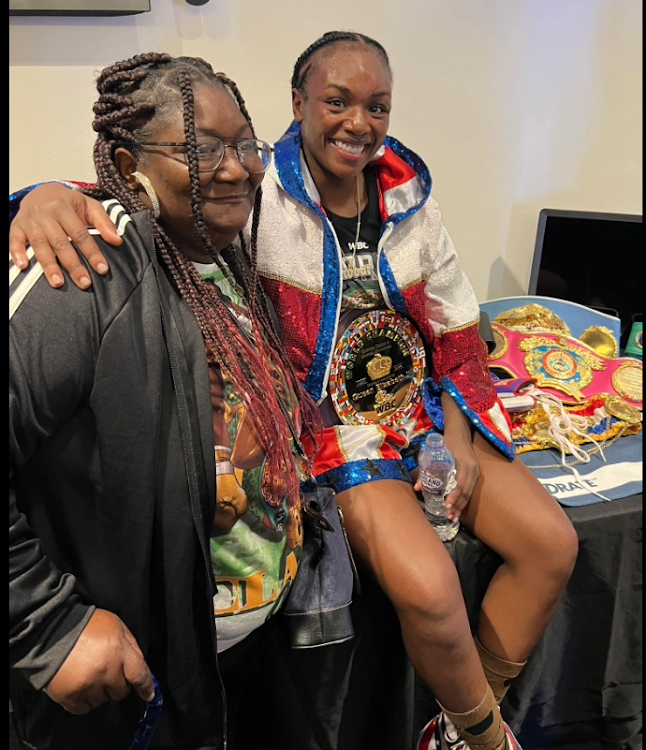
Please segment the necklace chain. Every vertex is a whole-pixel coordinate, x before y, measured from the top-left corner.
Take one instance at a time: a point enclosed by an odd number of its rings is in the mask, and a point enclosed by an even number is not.
[[[360,234],[361,222],[361,207],[360,184],[360,178],[357,174],[356,183],[356,193],[357,217],[356,232],[355,241],[355,245],[352,258],[352,263],[353,267]]]
[[[355,261],[359,241],[361,226],[361,217],[362,213],[361,206],[360,181],[360,175],[357,175],[356,182],[356,195],[357,217],[355,240],[352,258],[346,261],[346,267],[343,271],[343,280],[365,277],[370,276],[370,266],[363,266],[360,268],[356,268]]]

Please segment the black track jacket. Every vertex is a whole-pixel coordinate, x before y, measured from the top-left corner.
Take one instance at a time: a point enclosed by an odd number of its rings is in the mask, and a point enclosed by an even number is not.
[[[207,546],[214,512],[215,482],[211,401],[205,348],[198,324],[156,260],[147,212],[129,217],[114,200],[104,204],[123,237],[123,246],[110,249],[110,271],[104,278],[93,273],[93,286],[84,292],[68,280],[62,291],[51,288],[33,259],[27,272],[10,272],[10,694],[21,738],[38,750],[127,750],[145,705],[134,691],[125,701],[108,703],[83,716],[71,716],[41,691],[65,659],[96,606],[116,613],[132,631],[165,696],[163,719],[150,747],[156,750],[212,750],[224,748],[223,694],[217,668],[213,596],[215,586]]]

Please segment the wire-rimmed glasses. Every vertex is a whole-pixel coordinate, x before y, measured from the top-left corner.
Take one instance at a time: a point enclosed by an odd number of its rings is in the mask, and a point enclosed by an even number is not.
[[[223,160],[227,148],[233,148],[239,161],[247,173],[260,173],[265,172],[271,163],[273,149],[269,143],[253,138],[231,138],[232,143],[224,143],[220,138],[201,136],[196,139],[196,152],[199,172],[212,172],[219,168]],[[184,160],[188,166],[188,144],[184,142],[140,142],[138,146],[163,146],[184,147],[182,153]]]

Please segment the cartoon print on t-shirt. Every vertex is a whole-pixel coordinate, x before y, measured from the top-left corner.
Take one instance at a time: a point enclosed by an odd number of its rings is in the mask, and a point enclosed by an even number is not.
[[[217,622],[219,648],[233,645],[258,626],[278,608],[289,590],[301,557],[303,533],[299,500],[291,501],[286,488],[281,489],[288,467],[272,477],[267,470],[265,453],[261,445],[252,417],[225,371],[221,370],[213,358],[209,356],[209,374],[213,419],[214,451],[216,471],[216,493],[210,549],[217,590],[213,601]],[[229,308],[252,341],[251,329],[243,299],[237,295],[235,304],[231,298],[237,291],[226,286],[223,281],[212,276],[212,280],[219,285]],[[294,424],[298,424],[297,402],[282,373],[269,361],[272,379],[285,407],[294,414]],[[269,492],[270,487],[278,491],[273,494]]]

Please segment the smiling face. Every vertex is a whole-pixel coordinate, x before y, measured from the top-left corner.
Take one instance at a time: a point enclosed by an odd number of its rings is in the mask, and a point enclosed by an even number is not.
[[[184,158],[184,148],[180,146],[145,146],[136,164],[124,157],[119,164],[120,170],[131,186],[138,189],[143,200],[149,205],[147,197],[131,174],[137,170],[146,175],[154,188],[161,207],[160,222],[186,255],[195,260],[210,261],[197,232],[191,207],[191,192],[188,166]],[[240,163],[233,148],[226,148],[224,158],[217,170],[210,172],[200,172],[199,177],[203,216],[216,249],[221,249],[231,243],[246,224],[253,207],[256,193],[264,174],[249,174]],[[233,97],[221,86],[196,86],[194,91],[195,107],[195,131],[198,144],[203,136],[216,136],[226,144],[234,144],[238,138],[252,138],[251,130]],[[186,142],[181,105],[176,115],[169,120],[153,120],[150,125],[150,142]]]
[[[304,91],[293,89],[292,96],[294,118],[301,123],[302,146],[311,172],[316,182],[318,175],[328,179],[342,180],[354,179],[366,166],[382,144],[388,129],[391,100],[391,77],[387,65],[377,50],[362,43],[340,43],[313,54],[312,68],[307,77]]]

